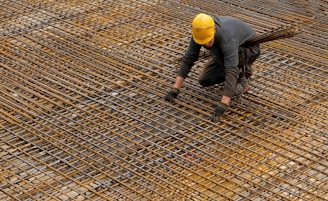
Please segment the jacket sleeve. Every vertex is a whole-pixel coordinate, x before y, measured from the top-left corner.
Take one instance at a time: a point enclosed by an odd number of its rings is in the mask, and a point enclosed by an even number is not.
[[[237,80],[239,75],[239,67],[237,66],[226,66],[225,69],[226,73],[225,78],[226,82],[225,80],[223,95],[227,96],[231,98],[234,94],[236,89]]]
[[[190,41],[189,46],[185,54],[184,54],[180,69],[178,73],[178,76],[180,76],[184,78],[186,78],[195,62],[197,61],[199,57],[199,53],[201,48],[201,46],[194,42],[193,38],[191,37]]]
[[[225,83],[224,88],[223,95],[230,97],[234,95],[239,74],[239,69],[238,65],[239,61],[238,51],[239,45],[237,41],[237,40],[232,38],[225,46],[223,51],[224,56],[225,76]]]

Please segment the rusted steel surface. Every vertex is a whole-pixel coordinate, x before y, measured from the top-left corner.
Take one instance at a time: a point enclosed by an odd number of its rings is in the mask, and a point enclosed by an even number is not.
[[[126,0],[108,1],[104,0],[92,1],[88,0],[54,1],[29,0],[21,1],[8,0],[0,2],[0,186],[0,200],[131,200],[135,201],[158,200],[328,200],[328,194],[328,98],[328,44],[327,1],[202,1],[186,0],[174,1],[148,0],[140,1]],[[235,99],[224,118],[218,123],[209,122],[210,113],[220,98],[219,87],[201,88],[197,82],[198,75],[209,54],[204,51],[187,79],[178,99],[172,104],[165,102],[163,97],[172,86],[179,66],[179,60],[186,49],[190,38],[190,22],[197,12],[204,12],[231,15],[246,21],[260,34],[279,27],[290,25],[297,26],[300,33],[292,38],[262,43],[262,54],[255,64],[255,74],[251,81],[251,91],[239,99]]]

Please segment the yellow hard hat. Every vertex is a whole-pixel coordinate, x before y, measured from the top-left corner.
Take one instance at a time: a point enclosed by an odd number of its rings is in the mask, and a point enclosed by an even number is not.
[[[211,41],[214,36],[215,29],[214,22],[213,18],[207,14],[201,13],[195,16],[192,22],[192,33],[194,41],[198,44],[203,45]]]

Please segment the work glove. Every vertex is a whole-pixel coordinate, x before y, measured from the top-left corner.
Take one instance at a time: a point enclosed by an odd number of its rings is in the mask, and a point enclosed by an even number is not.
[[[220,120],[223,116],[225,112],[227,109],[227,105],[223,103],[220,103],[215,109],[213,113],[212,114],[211,120],[212,122],[216,122]]]
[[[164,99],[168,102],[173,102],[173,100],[177,97],[179,93],[179,89],[175,88],[174,88],[170,90],[167,94]]]

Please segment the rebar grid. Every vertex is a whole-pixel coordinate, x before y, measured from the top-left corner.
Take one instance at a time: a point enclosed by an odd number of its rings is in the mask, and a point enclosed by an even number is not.
[[[128,0],[108,1],[104,0],[60,1],[10,1],[1,2],[0,29],[1,34],[0,55],[1,76],[0,101],[1,106],[0,131],[0,200],[231,200],[328,200],[327,126],[328,122],[327,35],[327,1],[242,1],[192,1]],[[198,75],[209,54],[204,50],[188,77],[178,99],[172,104],[163,101],[163,97],[172,85],[179,66],[179,60],[186,49],[190,38],[190,21],[197,12],[217,13],[235,16],[249,23],[259,33],[288,24],[297,25],[302,32],[294,38],[274,41],[262,44],[262,54],[255,64],[255,74],[251,81],[252,90],[240,99],[235,99],[224,118],[216,124],[209,121],[209,116],[221,95],[220,88],[201,88],[197,83]]]

